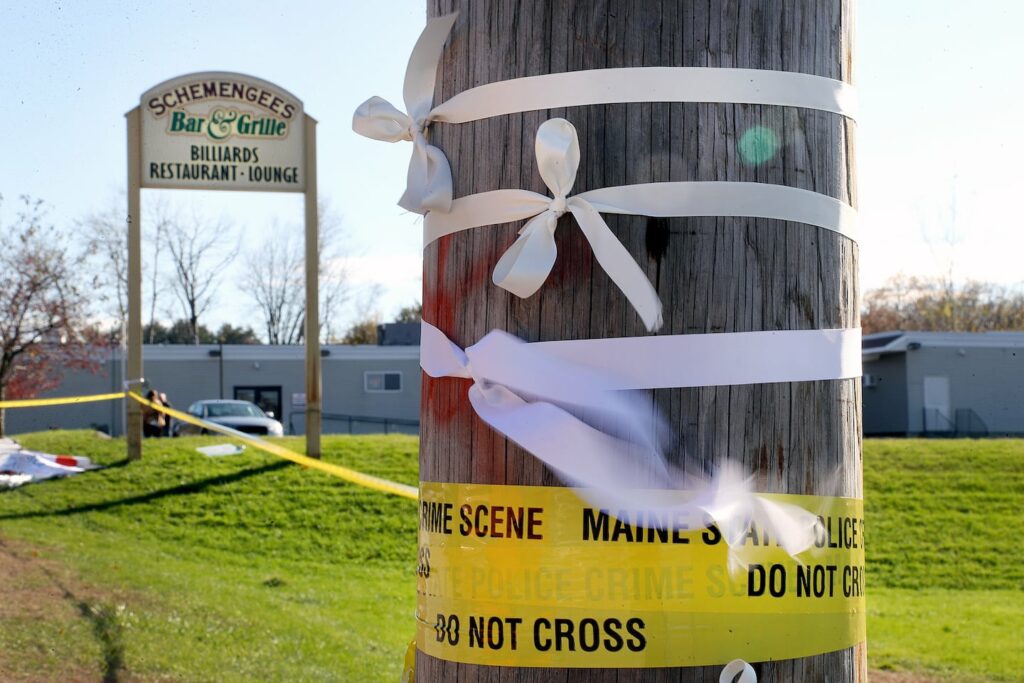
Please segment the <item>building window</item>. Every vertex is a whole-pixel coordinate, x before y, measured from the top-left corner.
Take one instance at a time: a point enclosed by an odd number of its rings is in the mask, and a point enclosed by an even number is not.
[[[278,419],[282,419],[281,386],[235,386],[234,391],[234,399],[252,402],[258,406],[266,413]]]
[[[364,372],[364,391],[368,393],[389,393],[402,391],[402,376],[400,372]]]

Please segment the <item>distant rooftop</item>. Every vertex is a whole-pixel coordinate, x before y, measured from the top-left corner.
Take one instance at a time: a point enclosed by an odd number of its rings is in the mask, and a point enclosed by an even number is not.
[[[224,361],[304,360],[305,354],[305,346],[301,344],[293,345],[229,345],[205,344],[197,345],[178,344],[174,345],[143,345],[143,358],[148,361],[216,359],[222,353]],[[354,360],[414,360],[419,358],[419,346],[336,345],[321,345],[323,362]],[[120,349],[114,351],[114,358],[120,359]]]
[[[921,347],[995,348],[1024,348],[1024,332],[989,332],[979,333],[951,332],[891,331],[865,335],[862,340],[862,348],[865,354],[877,354],[906,352],[909,344],[917,344]]]

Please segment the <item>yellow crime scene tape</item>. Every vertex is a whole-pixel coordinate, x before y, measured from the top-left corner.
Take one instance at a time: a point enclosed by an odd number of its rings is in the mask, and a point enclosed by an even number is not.
[[[473,664],[543,667],[662,667],[716,665],[740,657],[750,662],[805,657],[850,647],[865,640],[864,513],[861,499],[764,493],[769,500],[800,506],[820,516],[816,546],[792,559],[765,530],[751,527],[741,549],[742,566],[736,571],[720,533],[704,520],[676,519],[657,521],[632,517],[629,511],[595,509],[571,488],[420,482],[419,489],[305,456],[274,443],[153,402],[131,391],[61,398],[2,401],[0,408],[49,406],[128,398],[179,420],[227,436],[284,459],[370,489],[419,501],[419,543],[417,637],[406,654],[403,680],[412,680],[416,649],[440,659]],[[681,503],[693,494],[683,491],[650,491],[651,498],[667,497]]]
[[[61,405],[128,398],[182,421],[235,438],[258,449],[300,465],[321,471],[354,484],[367,488],[413,500],[418,500],[418,491],[416,487],[373,476],[345,467],[305,456],[278,445],[228,427],[200,419],[187,413],[154,403],[139,395],[131,392],[110,393],[46,399],[39,399],[0,401],[0,409]]]
[[[225,426],[199,419],[191,415],[150,401],[134,393],[129,393],[130,397],[138,402],[185,422],[236,438],[254,447],[300,465],[319,470],[360,486],[414,500],[418,500],[418,491],[416,487],[368,475],[348,468],[305,456],[278,445]]]
[[[763,493],[768,500],[799,506],[818,515],[821,521],[813,547],[793,559],[754,521],[736,552],[742,564],[730,563],[730,551],[716,527],[681,514],[656,521],[637,511],[596,509],[569,488],[421,482],[417,618],[419,650],[440,659],[473,664],[545,667],[662,667],[720,665],[736,658],[759,661],[805,657],[850,647],[865,640],[864,543],[863,503],[860,499]],[[644,499],[666,504],[686,502],[692,491],[648,491]]]
[[[47,406],[82,403],[121,399],[125,397],[125,392],[114,392],[109,393],[57,398],[41,399],[12,400],[0,401],[0,409]]]

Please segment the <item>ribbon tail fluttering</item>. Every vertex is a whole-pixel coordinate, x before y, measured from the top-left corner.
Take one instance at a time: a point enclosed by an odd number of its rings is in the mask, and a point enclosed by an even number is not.
[[[648,331],[655,331],[663,325],[662,304],[658,295],[647,276],[611,230],[599,213],[587,201],[577,198],[571,198],[568,203],[569,208],[590,245],[597,260],[601,267],[609,277],[620,289],[640,316]]]
[[[682,477],[665,462],[660,445],[667,433],[666,425],[649,397],[639,392],[611,390],[615,379],[589,367],[575,364],[503,332],[493,331],[464,351],[426,321],[422,325],[421,365],[430,377],[461,377],[475,380],[468,394],[475,414],[488,425],[532,454],[556,473],[592,506],[618,514],[644,513],[646,519],[671,519],[674,514],[687,514],[702,523],[717,525],[730,549],[730,564],[735,569],[742,565],[743,538],[753,524],[766,531],[792,556],[811,548],[818,517],[803,509],[770,502],[753,491],[751,479],[742,477],[738,466],[724,462],[712,478],[697,485],[694,497],[687,503],[661,503],[651,490],[684,489]]]
[[[518,238],[503,254],[495,266],[492,277],[494,284],[522,298],[530,297],[539,290],[551,272],[557,257],[557,250],[554,238],[553,214],[546,212],[531,219],[521,230]]]

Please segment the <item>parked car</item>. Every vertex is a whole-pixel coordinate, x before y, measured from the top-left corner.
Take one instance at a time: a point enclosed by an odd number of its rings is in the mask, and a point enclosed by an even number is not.
[[[195,417],[232,428],[242,432],[258,435],[283,436],[283,428],[272,412],[266,413],[254,404],[248,401],[219,399],[198,401],[189,406],[187,412]],[[181,421],[176,421],[174,430],[175,436],[202,434],[210,434],[209,430]]]

